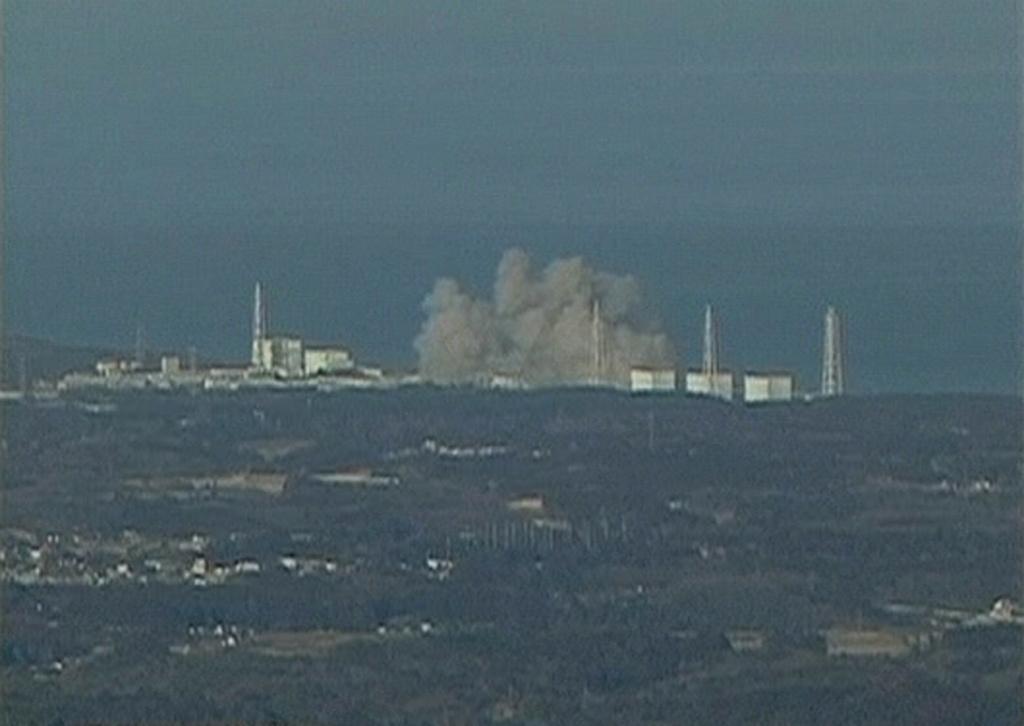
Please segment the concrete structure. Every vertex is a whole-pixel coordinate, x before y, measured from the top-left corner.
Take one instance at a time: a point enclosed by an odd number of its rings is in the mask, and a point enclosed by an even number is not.
[[[181,371],[181,362],[179,357],[175,356],[163,356],[161,359],[161,374],[165,376],[178,375]]]
[[[744,378],[744,402],[749,403],[780,402],[787,402],[793,400],[794,384],[794,378],[792,374],[784,372],[748,372]]]
[[[640,392],[670,392],[675,391],[677,386],[676,370],[669,368],[635,367],[630,370],[630,391],[635,393]]]
[[[349,351],[341,348],[318,346],[305,348],[303,354],[303,369],[306,376],[328,375],[354,370],[355,363]]]
[[[271,372],[273,355],[271,340],[265,338],[253,339],[254,349],[251,366],[251,370],[262,373],[267,373]]]
[[[297,377],[303,375],[305,362],[303,341],[299,338],[291,337],[275,337],[271,339],[272,367],[276,373],[282,374],[288,377]]]
[[[97,375],[105,377],[110,377],[124,375],[138,370],[134,362],[120,359],[113,359],[111,360],[102,360],[97,362],[95,366]]]
[[[719,371],[713,374],[692,370],[687,372],[685,380],[685,388],[687,393],[694,395],[709,396],[729,401],[733,399],[734,383],[733,374],[728,371]]]
[[[259,341],[259,364],[255,366],[258,370],[289,378],[300,377],[304,376],[305,366],[304,349],[303,342],[300,338],[287,336],[263,337]]]

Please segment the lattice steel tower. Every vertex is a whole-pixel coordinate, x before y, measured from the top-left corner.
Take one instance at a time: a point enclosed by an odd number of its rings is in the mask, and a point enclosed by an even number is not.
[[[824,325],[823,358],[822,369],[821,396],[831,397],[843,395],[845,391],[845,387],[843,326],[840,316],[834,307],[828,306],[825,316]]]

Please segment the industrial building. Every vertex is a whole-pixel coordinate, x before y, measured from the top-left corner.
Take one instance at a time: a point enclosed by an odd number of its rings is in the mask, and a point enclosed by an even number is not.
[[[793,400],[795,384],[793,375],[787,372],[749,372],[745,374],[743,391],[745,403],[788,402]]]
[[[261,338],[258,342],[259,359],[254,367],[258,372],[269,373],[284,377],[302,377],[304,373],[304,351],[303,342],[300,338],[291,336],[274,336]]]
[[[355,369],[355,362],[349,351],[339,347],[318,346],[306,347],[302,339],[294,336],[272,336],[260,339],[254,349],[258,352],[254,359],[253,371],[285,378],[295,378],[334,375],[350,372]]]
[[[264,286],[258,282],[255,287],[251,337],[250,360],[244,365],[208,365],[200,369],[193,348],[185,365],[179,355],[162,355],[158,367],[146,368],[136,360],[104,359],[95,364],[95,373],[70,373],[62,377],[56,386],[58,391],[95,387],[119,390],[131,390],[187,388],[214,391],[233,391],[263,389],[334,391],[356,388],[388,389],[418,383],[417,376],[391,376],[380,368],[357,365],[350,351],[339,346],[323,345],[308,345],[299,336],[271,334],[268,326],[267,301]]]
[[[677,386],[676,371],[671,368],[633,367],[630,372],[630,391],[635,393],[656,392],[674,392]]]
[[[309,346],[304,349],[304,372],[306,376],[332,375],[353,370],[355,366],[355,362],[349,351],[341,348],[324,346]]]
[[[254,372],[292,378],[301,377],[304,373],[304,358],[303,343],[301,339],[293,336],[271,336],[269,332],[266,299],[261,282],[255,284],[252,332],[252,350],[251,367]]]
[[[180,374],[182,370],[181,361],[180,357],[176,356],[161,356],[161,374],[165,376],[172,376]]]
[[[298,378],[335,375],[354,371],[356,366],[349,351],[340,347],[324,346],[306,346],[303,340],[297,336],[271,335],[268,328],[267,303],[262,284],[257,282],[255,288],[252,333],[252,350],[251,371],[257,374],[267,374],[282,378]]]
[[[95,366],[96,374],[102,377],[113,377],[122,376],[136,371],[137,367],[134,361],[129,361],[121,359],[105,359],[97,362]]]
[[[721,338],[718,317],[710,303],[705,309],[703,332],[703,352],[701,368],[688,370],[685,377],[685,389],[688,394],[717,398],[728,401],[733,400],[738,382],[731,371],[720,369]],[[794,375],[784,371],[749,371],[742,376],[742,395],[744,403],[788,402],[793,400],[796,390]]]
[[[98,361],[94,374],[76,373],[65,376],[58,385],[58,390],[94,386],[123,389],[195,387],[211,390],[239,390],[255,388],[306,388],[325,391],[353,388],[389,388],[423,383],[420,375],[392,376],[377,368],[358,366],[349,350],[339,346],[307,344],[300,336],[271,334],[268,322],[268,306],[264,286],[257,281],[254,292],[251,337],[251,356],[248,364],[237,366],[207,366],[200,370],[193,350],[187,362],[177,355],[165,355],[159,358],[159,367],[145,368],[136,360],[115,359]],[[667,393],[682,389],[688,394],[731,401],[738,397],[746,403],[791,402],[797,394],[794,374],[784,371],[749,371],[742,375],[720,368],[721,338],[717,313],[710,304],[705,306],[703,326],[703,351],[701,368],[686,370],[681,381],[674,366],[640,365],[630,367],[624,380],[610,353],[599,300],[592,301],[589,369],[580,378],[579,385],[630,391],[634,393]],[[821,396],[839,396],[845,392],[844,333],[838,311],[830,305],[825,314]],[[480,378],[476,385],[522,391],[533,387],[518,371],[499,371]]]
[[[734,384],[734,378],[731,371],[722,371],[712,374],[697,370],[691,370],[686,373],[685,382],[685,389],[687,394],[712,397],[728,401],[733,400]]]

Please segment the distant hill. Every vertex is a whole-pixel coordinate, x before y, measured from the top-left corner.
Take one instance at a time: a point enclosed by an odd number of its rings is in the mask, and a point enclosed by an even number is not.
[[[71,371],[92,370],[97,359],[124,354],[113,349],[96,347],[74,346],[12,333],[5,338],[3,350],[3,385],[8,388],[20,386],[23,365],[27,377],[31,380],[47,379],[53,380]]]

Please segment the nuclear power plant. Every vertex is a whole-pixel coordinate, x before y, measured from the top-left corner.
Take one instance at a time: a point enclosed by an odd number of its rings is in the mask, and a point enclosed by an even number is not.
[[[415,345],[422,355],[419,372],[391,374],[378,367],[357,365],[351,351],[339,345],[311,344],[302,337],[271,330],[267,287],[259,280],[253,288],[249,362],[244,365],[199,365],[193,348],[184,366],[179,355],[163,355],[149,364],[139,344],[134,358],[100,360],[91,374],[71,373],[59,382],[58,389],[92,387],[128,389],[192,387],[208,390],[235,390],[255,388],[305,388],[326,391],[350,388],[391,388],[422,383],[522,390],[559,386],[571,386],[618,390],[639,394],[684,394],[729,402],[739,400],[747,404],[765,404],[841,396],[846,393],[845,338],[839,311],[830,304],[825,311],[820,391],[799,391],[794,373],[783,370],[747,370],[738,376],[723,363],[723,336],[718,312],[712,304],[705,305],[701,330],[701,368],[687,369],[680,385],[671,345],[663,334],[644,326],[630,308],[639,298],[633,279],[592,271],[579,258],[555,261],[539,275],[532,271],[526,255],[516,250],[507,253],[500,266],[494,302],[476,301],[450,281],[440,281],[425,304],[429,316]]]

